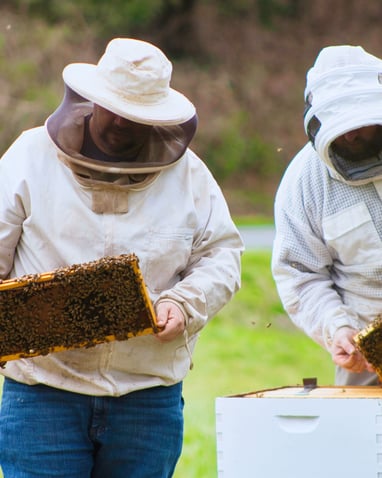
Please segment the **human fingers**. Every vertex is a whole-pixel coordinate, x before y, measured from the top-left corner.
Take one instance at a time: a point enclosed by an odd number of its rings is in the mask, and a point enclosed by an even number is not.
[[[167,302],[163,301],[158,304],[156,309],[158,326],[160,330],[156,335],[159,340],[163,342],[171,341],[184,332],[185,326],[185,321],[183,313],[179,307],[175,304],[171,302]]]

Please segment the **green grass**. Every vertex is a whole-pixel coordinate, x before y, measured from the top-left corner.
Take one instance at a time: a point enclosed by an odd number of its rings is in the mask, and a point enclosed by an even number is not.
[[[238,226],[272,226],[274,225],[274,221],[273,217],[269,216],[261,215],[253,215],[239,216],[239,215],[234,217],[234,221],[237,227]]]
[[[194,367],[184,382],[185,414],[185,435],[183,451],[174,478],[217,478],[215,435],[215,398],[217,397],[282,386],[301,384],[304,377],[317,377],[319,386],[333,384],[334,371],[329,354],[323,350],[293,326],[283,311],[270,273],[270,252],[246,252],[243,258],[242,287],[235,297],[208,325],[202,332],[194,354]]]
[[[333,384],[334,370],[329,354],[322,349],[294,327],[284,313],[277,295],[270,271],[270,252],[246,252],[243,258],[242,288],[228,306],[223,309],[202,332],[194,354],[194,367],[184,382],[185,414],[185,437],[183,451],[174,478],[217,478],[215,434],[215,401],[217,397],[282,386],[301,384],[304,377],[317,377],[319,386]]]

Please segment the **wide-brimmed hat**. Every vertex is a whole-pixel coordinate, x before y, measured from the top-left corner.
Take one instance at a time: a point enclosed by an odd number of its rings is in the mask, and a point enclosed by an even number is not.
[[[127,38],[115,38],[108,44],[104,54],[99,61],[97,65],[85,63],[72,63],[65,67],[63,71],[64,82],[79,95],[109,110],[118,115],[139,123],[150,124],[171,125],[184,123],[196,114],[194,105],[182,94],[170,87],[172,64],[160,49],[145,41]]]

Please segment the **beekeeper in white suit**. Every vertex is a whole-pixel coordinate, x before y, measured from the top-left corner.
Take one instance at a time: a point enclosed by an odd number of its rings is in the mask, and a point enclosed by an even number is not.
[[[378,383],[377,376],[362,355],[356,350],[353,340],[355,334],[382,313],[382,60],[370,54],[358,46],[340,45],[322,49],[313,66],[308,72],[305,94],[304,128],[310,140],[291,162],[282,180],[276,197],[275,208],[276,234],[273,253],[272,270],[282,302],[292,321],[309,336],[329,351],[336,366],[336,385],[370,385]]]
[[[172,64],[162,51],[150,43],[128,38],[112,39],[97,64],[73,63],[64,68],[65,98],[45,124],[22,133],[0,160],[0,279],[54,270],[58,267],[87,262],[109,255],[132,253],[137,255],[161,331],[155,336],[144,336],[31,358],[11,361],[0,372],[4,377],[0,418],[0,464],[5,477],[39,478],[43,477],[82,478],[169,478],[173,475],[183,444],[183,406],[182,383],[192,364],[191,356],[200,331],[233,296],[240,284],[240,258],[243,245],[220,188],[205,165],[189,147],[196,130],[197,120],[195,107],[184,95],[170,86]]]

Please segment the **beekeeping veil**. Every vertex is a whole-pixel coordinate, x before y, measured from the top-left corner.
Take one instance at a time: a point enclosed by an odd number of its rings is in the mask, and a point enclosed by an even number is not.
[[[331,170],[334,176],[343,181],[353,184],[363,184],[382,177],[382,157],[381,153],[357,162],[347,160],[334,152],[331,145],[336,138],[350,131],[369,125],[382,125],[382,60],[368,53],[360,46],[341,45],[324,48],[319,54],[312,68],[308,71],[305,92],[305,102],[304,125],[307,134],[319,156]]]
[[[147,42],[126,38],[116,38],[109,43],[104,54],[96,65],[84,63],[72,63],[63,70],[65,93],[61,106],[47,119],[46,126],[49,134],[59,151],[59,156],[72,170],[77,180],[93,190],[93,209],[99,212],[125,212],[127,206],[121,198],[129,188],[144,187],[154,180],[159,172],[171,166],[181,159],[196,131],[197,118],[194,106],[185,96],[170,87],[172,64],[160,49]],[[86,157],[80,153],[84,138],[85,117],[91,114],[94,103],[122,117],[141,124],[151,126],[150,136],[145,146],[134,159],[110,162]]]

